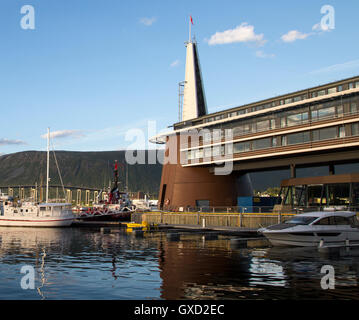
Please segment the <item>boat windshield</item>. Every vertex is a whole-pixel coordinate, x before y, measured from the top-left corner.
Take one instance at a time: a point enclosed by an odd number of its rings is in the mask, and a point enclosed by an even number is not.
[[[297,216],[285,222],[287,224],[308,225],[309,224],[318,218],[319,217],[309,217],[307,216],[303,217]]]

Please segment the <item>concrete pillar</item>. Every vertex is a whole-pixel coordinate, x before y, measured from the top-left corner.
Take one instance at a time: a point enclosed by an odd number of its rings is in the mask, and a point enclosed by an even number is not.
[[[81,204],[81,189],[78,189],[77,192],[76,204],[79,205]]]
[[[296,178],[296,168],[295,164],[291,164],[290,167],[290,177],[292,178]]]
[[[72,191],[69,189],[66,190],[66,195],[67,201],[68,203],[72,203]]]
[[[329,164],[329,175],[334,175],[335,173],[335,168],[334,164]]]
[[[89,206],[90,200],[90,190],[86,190],[85,195],[85,202],[87,206]]]

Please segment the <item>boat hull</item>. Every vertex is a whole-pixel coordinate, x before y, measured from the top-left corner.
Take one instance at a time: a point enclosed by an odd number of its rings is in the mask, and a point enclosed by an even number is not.
[[[114,221],[112,222],[121,221],[130,221],[131,219],[131,213],[133,213],[133,211],[125,211],[127,212],[115,213],[111,214],[95,215],[91,215],[81,216],[77,218],[78,220],[85,221]]]
[[[72,218],[61,219],[48,217],[43,219],[23,218],[10,218],[0,217],[0,226],[4,226],[11,227],[11,226],[18,227],[66,227],[71,226],[72,223],[74,219]]]
[[[269,241],[273,246],[290,246],[313,247],[318,247],[321,242],[326,245],[346,245],[347,240],[351,243],[359,243],[359,232],[340,232],[322,233],[319,235],[316,233],[311,232],[305,233],[283,233],[263,232],[263,234]]]

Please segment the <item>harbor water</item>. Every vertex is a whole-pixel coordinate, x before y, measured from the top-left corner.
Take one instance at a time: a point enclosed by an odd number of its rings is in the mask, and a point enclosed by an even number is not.
[[[359,259],[359,251],[354,249],[343,250],[332,252],[321,252],[313,248],[273,248],[269,247],[233,248],[229,236],[221,236],[217,239],[207,240],[200,234],[184,233],[180,235],[180,239],[172,240],[164,232],[155,232],[137,236],[120,232],[104,233],[97,229],[73,228],[51,229],[21,228],[9,228],[1,227],[0,232],[0,299],[35,300],[49,299],[113,300],[210,299],[300,299],[358,299]],[[326,274],[321,272],[324,266],[331,266],[335,272],[334,277],[334,288],[323,288],[322,281]],[[33,270],[34,274],[33,289],[30,280],[23,278],[31,275],[25,270]]]

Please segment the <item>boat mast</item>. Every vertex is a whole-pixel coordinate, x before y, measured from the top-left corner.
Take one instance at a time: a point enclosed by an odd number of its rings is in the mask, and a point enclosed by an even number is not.
[[[48,203],[49,191],[49,158],[50,142],[50,128],[48,128],[48,135],[47,140],[48,138],[47,145],[47,172],[46,189],[46,203]]]

